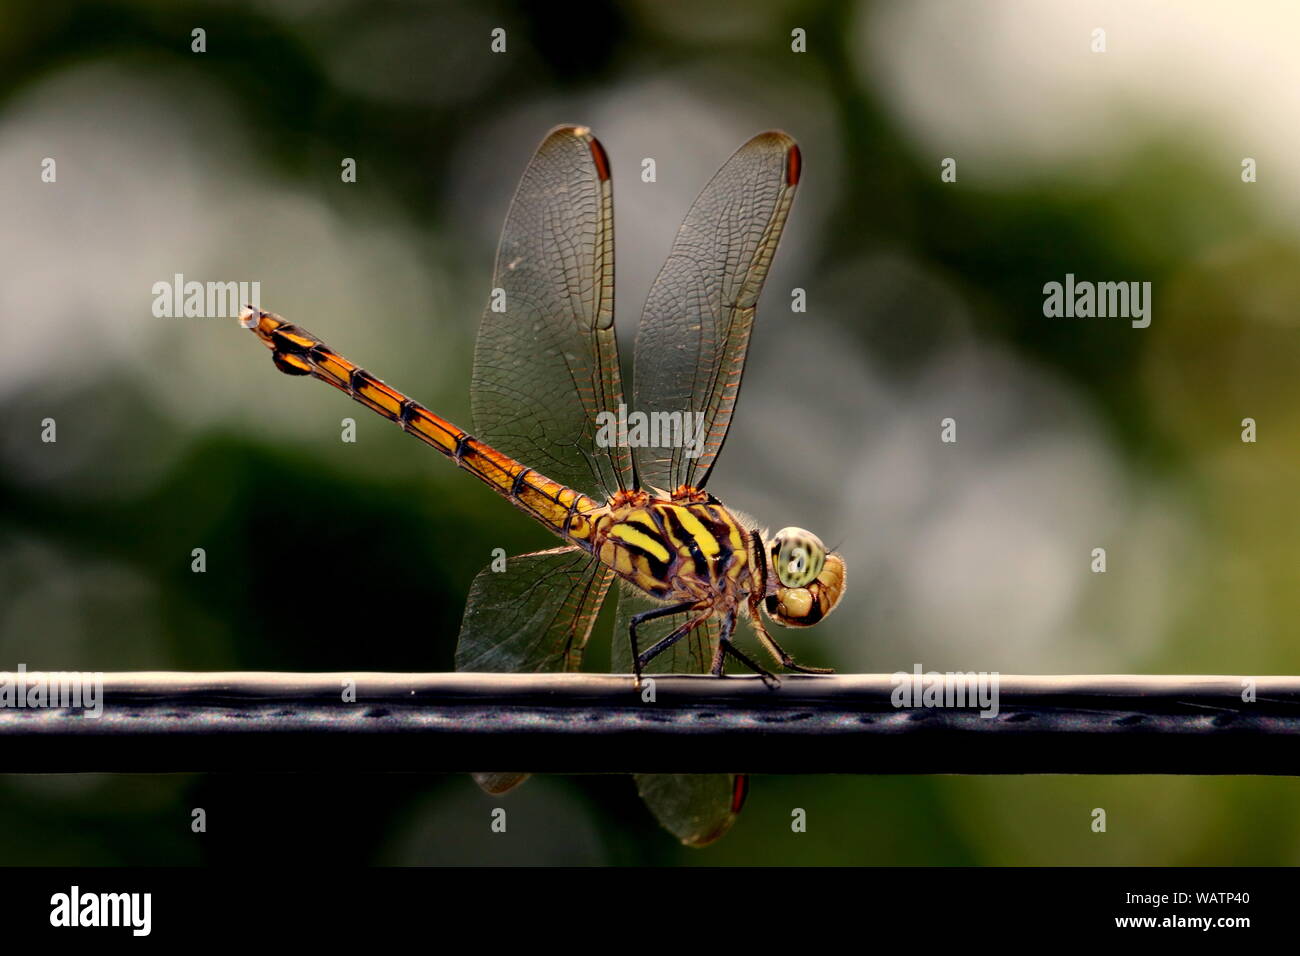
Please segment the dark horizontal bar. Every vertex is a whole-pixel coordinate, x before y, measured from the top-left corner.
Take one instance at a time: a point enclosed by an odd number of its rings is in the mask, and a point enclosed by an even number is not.
[[[981,717],[978,707],[896,707],[891,699],[897,683],[890,675],[788,676],[773,690],[756,678],[658,677],[651,703],[623,675],[167,673],[105,673],[101,717],[91,718],[76,710],[0,707],[0,772],[345,771],[459,772],[485,770],[569,773],[658,772],[843,773],[1063,773],[1300,774],[1300,677],[1253,677],[1256,701],[1242,701],[1245,678],[1220,676],[999,676],[996,717]],[[355,702],[343,701],[344,681],[355,681]]]

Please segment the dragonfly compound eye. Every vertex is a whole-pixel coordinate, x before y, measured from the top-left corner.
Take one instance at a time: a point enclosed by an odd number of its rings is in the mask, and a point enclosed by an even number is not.
[[[770,557],[780,583],[787,588],[803,588],[815,581],[822,570],[826,559],[826,548],[817,536],[803,529],[790,527],[780,530],[773,538]]]

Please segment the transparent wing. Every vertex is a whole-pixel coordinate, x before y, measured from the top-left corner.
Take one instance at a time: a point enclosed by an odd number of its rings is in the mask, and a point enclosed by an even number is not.
[[[686,433],[699,437],[700,445],[637,449],[637,466],[641,485],[670,491],[682,484],[703,487],[725,439],[742,377],[755,308],[790,209],[800,170],[800,153],[794,140],[783,132],[769,131],[752,138],[727,161],[699,195],[681,226],[667,261],[649,293],[636,340],[634,409],[638,412],[703,414],[701,429]]]
[[[626,447],[598,447],[596,415],[603,410],[615,413],[623,400],[614,320],[612,187],[607,158],[598,141],[583,127],[558,127],[545,138],[526,169],[509,210],[497,254],[491,301],[481,320],[475,352],[471,397],[476,436],[555,480],[596,496],[633,485],[631,455]]]
[[[733,774],[636,774],[635,779],[639,793],[660,824],[688,846],[704,846],[720,838],[733,824],[743,802],[746,782],[742,776]],[[708,673],[721,624],[714,618],[702,625],[672,648],[650,662],[645,673]],[[620,592],[612,656],[612,671],[631,673],[632,669],[628,629],[632,615],[656,606],[654,602],[640,596],[627,586]],[[642,651],[687,620],[690,614],[682,613],[646,622],[637,631]]]
[[[509,558],[504,571],[494,572],[490,567],[478,573],[471,587],[456,650],[457,671],[504,672],[577,671],[595,618],[614,573],[586,551],[571,546]]]
[[[457,671],[504,672],[572,671],[580,669],[582,653],[612,577],[612,571],[582,549],[567,547],[509,558],[505,571],[495,572],[489,567],[478,574],[471,587],[456,651]],[[526,773],[488,772],[473,775],[482,788],[492,794],[505,792],[526,779]]]
[[[722,774],[637,774],[635,778],[639,794],[663,827],[671,832],[685,845],[696,847],[706,846],[720,838],[728,831],[736,819],[743,803],[748,783],[744,775]]]

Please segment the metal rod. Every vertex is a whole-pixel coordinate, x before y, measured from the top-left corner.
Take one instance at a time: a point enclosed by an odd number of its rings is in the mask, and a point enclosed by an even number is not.
[[[773,690],[756,678],[658,677],[652,701],[625,676],[576,674],[184,673],[152,672],[102,674],[101,716],[92,717],[75,708],[12,706],[17,697],[2,694],[36,687],[40,675],[0,675],[0,772],[351,771],[462,772],[484,770],[572,773],[653,772],[849,773],[1085,773],[1300,774],[1300,677],[1086,675],[997,677],[996,716],[983,716],[976,706],[895,707],[901,681],[890,675],[788,676]],[[968,678],[955,683],[975,701],[976,683]]]

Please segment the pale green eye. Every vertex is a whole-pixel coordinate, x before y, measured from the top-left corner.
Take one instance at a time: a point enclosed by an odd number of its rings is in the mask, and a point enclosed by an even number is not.
[[[773,564],[781,584],[788,588],[799,588],[804,587],[816,580],[825,565],[826,548],[817,536],[805,530],[791,527],[783,529],[776,534],[772,543]]]

